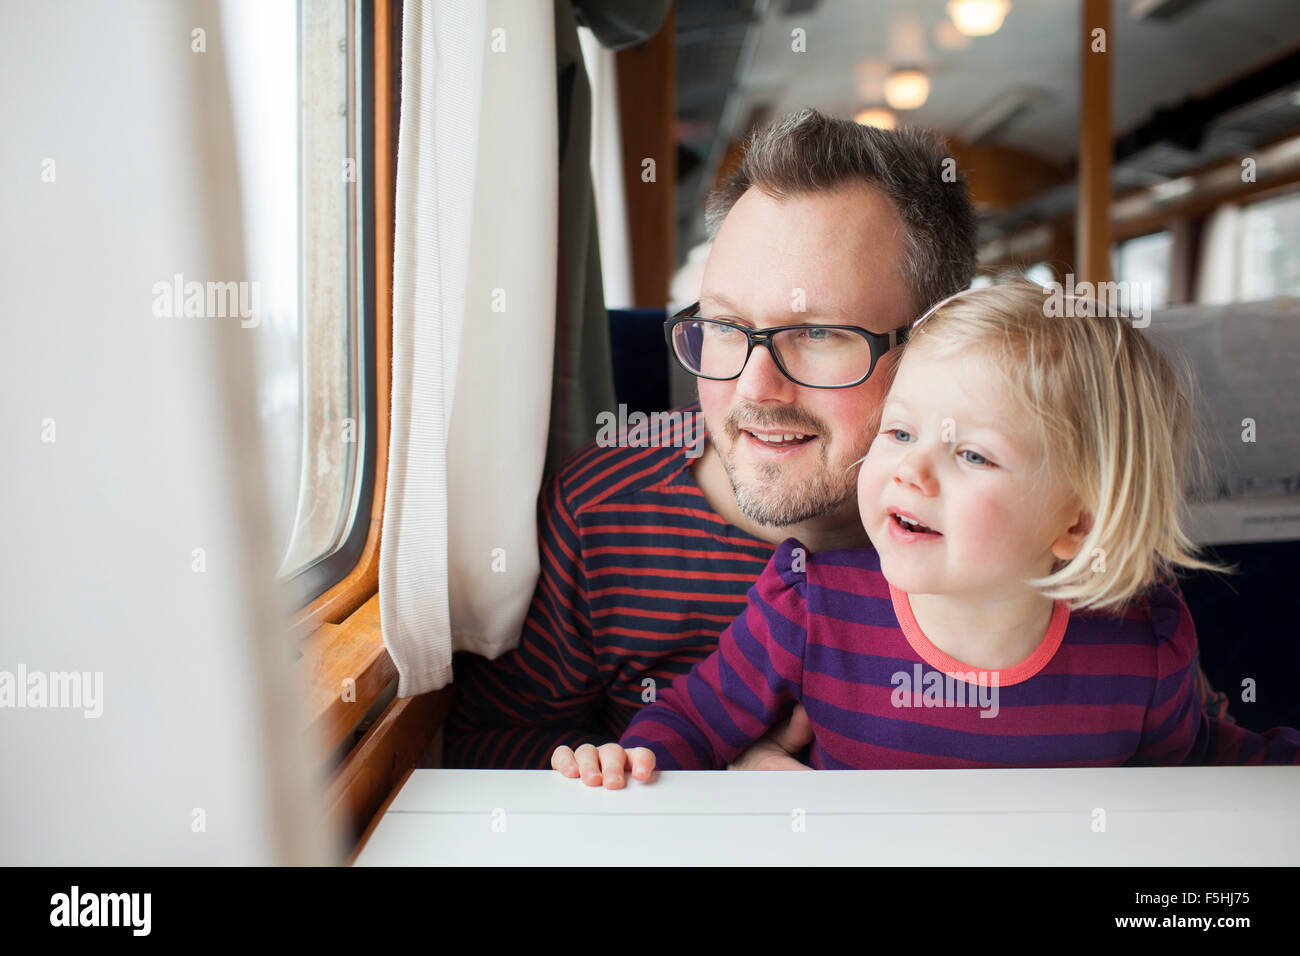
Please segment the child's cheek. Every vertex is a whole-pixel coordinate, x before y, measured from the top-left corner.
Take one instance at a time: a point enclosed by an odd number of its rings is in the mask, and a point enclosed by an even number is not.
[[[1022,548],[1022,523],[1014,503],[992,495],[969,495],[960,507],[959,516],[963,537],[971,549],[975,551],[980,560],[1005,566],[1016,564],[1016,556]]]
[[[888,464],[886,460],[887,452],[878,438],[872,445],[859,469],[857,486],[859,511],[864,526],[870,528],[871,523],[875,521],[881,508],[881,499],[887,477]]]

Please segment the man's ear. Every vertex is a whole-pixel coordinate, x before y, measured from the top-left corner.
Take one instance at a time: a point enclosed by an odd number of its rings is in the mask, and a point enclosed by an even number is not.
[[[1092,528],[1093,519],[1090,513],[1080,508],[1075,514],[1071,524],[1051,545],[1051,550],[1054,556],[1061,560],[1068,561],[1074,558],[1079,552],[1086,537]]]

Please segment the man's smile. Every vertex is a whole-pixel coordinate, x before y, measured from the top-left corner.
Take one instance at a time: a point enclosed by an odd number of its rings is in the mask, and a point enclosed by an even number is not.
[[[802,431],[790,429],[777,430],[753,428],[741,429],[741,436],[754,453],[765,460],[781,460],[787,458],[818,439],[818,435]]]
[[[747,448],[752,456],[760,461],[779,462],[796,456],[821,438],[826,431],[823,425],[811,415],[798,408],[767,409],[752,406],[734,409],[724,423],[725,430],[732,439],[732,453],[742,447]]]

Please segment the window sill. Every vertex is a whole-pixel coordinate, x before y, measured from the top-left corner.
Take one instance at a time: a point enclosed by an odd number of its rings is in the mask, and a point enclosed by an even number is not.
[[[415,697],[391,699],[355,745],[348,740],[398,674],[382,638],[378,594],[374,594],[340,624],[325,624],[313,632],[300,644],[301,657],[297,664],[308,691],[309,715],[308,735],[330,754],[347,744],[345,755],[331,774],[326,793],[327,814],[353,845],[352,860],[406,775],[416,766],[451,709],[452,687]]]
[[[308,636],[299,647],[302,656],[298,663],[308,694],[310,716],[308,731],[320,740],[324,753],[332,753],[343,743],[385,688],[398,674],[384,644],[380,622],[379,597],[376,593],[342,623],[323,625]]]

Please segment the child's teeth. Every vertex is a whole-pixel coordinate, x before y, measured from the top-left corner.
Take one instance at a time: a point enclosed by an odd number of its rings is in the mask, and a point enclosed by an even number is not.
[[[895,514],[895,517],[901,525],[915,529],[920,533],[934,533],[933,530],[924,525],[918,521],[905,516],[901,514]],[[921,528],[926,528],[925,532],[920,531]]]

